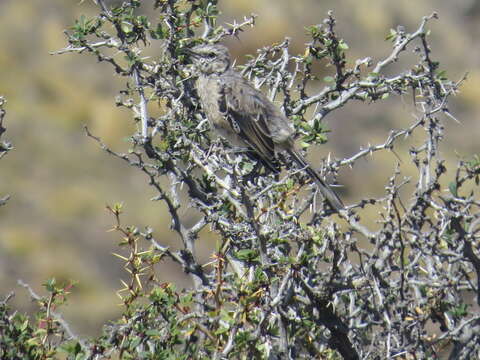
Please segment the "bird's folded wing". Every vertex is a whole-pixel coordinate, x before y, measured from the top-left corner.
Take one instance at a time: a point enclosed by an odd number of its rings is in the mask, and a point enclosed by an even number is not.
[[[264,95],[246,82],[243,78],[234,76],[233,78],[226,77],[221,85],[220,109],[224,114],[230,125],[261,158],[268,163],[274,159],[275,155],[275,146],[269,129],[267,124],[268,108],[269,104],[263,99]]]

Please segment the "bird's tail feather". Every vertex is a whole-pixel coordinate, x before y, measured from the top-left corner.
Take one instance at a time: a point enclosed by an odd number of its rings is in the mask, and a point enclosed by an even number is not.
[[[303,156],[294,149],[287,150],[290,155],[299,166],[305,169],[309,176],[314,180],[318,187],[321,193],[333,209],[338,212],[345,209],[345,206],[340,198],[330,186],[325,183],[325,182],[309,163],[305,160]]]

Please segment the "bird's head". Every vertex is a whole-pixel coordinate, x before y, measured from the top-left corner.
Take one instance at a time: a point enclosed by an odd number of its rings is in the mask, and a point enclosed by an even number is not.
[[[229,51],[225,46],[217,44],[202,44],[186,50],[196,68],[203,74],[210,74],[215,73],[220,74],[229,69],[231,62]]]

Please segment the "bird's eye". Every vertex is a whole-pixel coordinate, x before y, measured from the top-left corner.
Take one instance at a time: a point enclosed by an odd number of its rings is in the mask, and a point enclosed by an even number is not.
[[[213,58],[217,55],[216,54],[212,52],[207,55],[209,58]]]

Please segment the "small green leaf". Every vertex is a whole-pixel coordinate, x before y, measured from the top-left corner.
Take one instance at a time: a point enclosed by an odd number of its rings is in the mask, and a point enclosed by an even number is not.
[[[159,337],[161,336],[161,332],[159,330],[155,329],[150,329],[145,332],[145,335],[152,337]]]
[[[224,334],[230,332],[230,329],[226,327],[221,327],[217,329],[214,333],[215,335],[219,335]]]
[[[257,254],[258,253],[254,250],[250,249],[243,249],[236,252],[235,255],[239,260],[248,261],[254,260],[256,258]]]
[[[61,351],[65,352],[68,354],[72,355],[76,355],[80,353],[81,352],[81,348],[79,343],[77,342],[79,341],[68,341],[64,343],[59,347]]]
[[[132,27],[131,25],[126,23],[122,23],[121,28],[123,32],[127,34],[131,32],[132,31]]]
[[[390,34],[387,36],[385,40],[389,40],[394,41],[397,36],[397,31],[393,29],[390,29]]]
[[[140,344],[142,340],[139,336],[135,336],[131,341],[130,344],[130,348],[133,349],[137,348],[139,344]]]
[[[457,318],[459,318],[464,317],[468,315],[468,304],[459,304],[459,305],[453,308],[452,310],[448,311],[450,314]]]
[[[43,285],[46,289],[46,290],[50,292],[54,292],[55,290],[56,283],[56,279],[55,278],[51,278],[47,280]]]
[[[309,56],[304,57],[304,62],[307,66],[308,65],[312,64],[313,58],[313,57],[309,55]]]
[[[342,40],[340,40],[339,44],[339,48],[343,50],[348,50],[349,48],[348,44],[346,43]]]
[[[439,70],[436,75],[440,80],[447,80],[447,75],[446,77],[447,73],[446,70]]]
[[[458,197],[458,193],[457,184],[453,182],[450,182],[449,185],[449,189],[451,193],[454,197]]]

